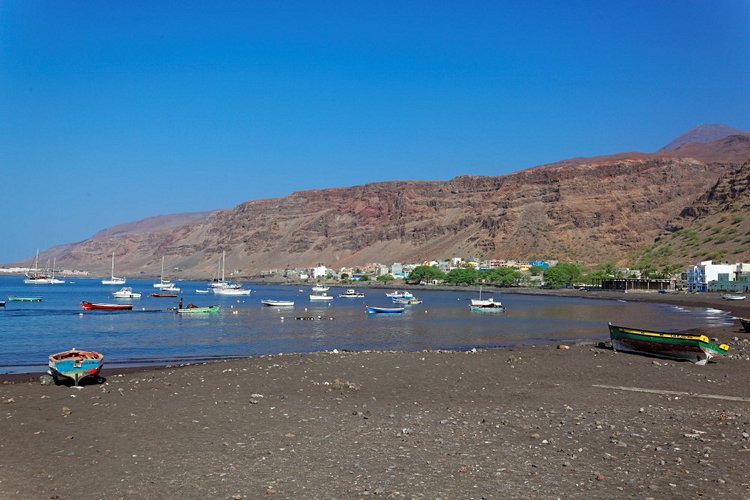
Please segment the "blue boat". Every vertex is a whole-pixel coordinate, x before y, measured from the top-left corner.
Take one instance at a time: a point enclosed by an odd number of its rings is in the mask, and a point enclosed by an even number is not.
[[[74,349],[50,355],[49,360],[50,373],[56,381],[61,378],[73,380],[74,384],[77,386],[82,379],[93,377],[98,377],[103,364],[103,355],[97,352],[91,351],[85,351]]]
[[[379,307],[367,306],[367,313],[370,314],[384,313],[387,314],[398,314],[404,312],[405,308],[401,307]]]

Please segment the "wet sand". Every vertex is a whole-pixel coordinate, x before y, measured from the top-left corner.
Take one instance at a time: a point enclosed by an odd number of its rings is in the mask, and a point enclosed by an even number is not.
[[[7,378],[0,388],[0,498],[256,498],[263,496],[318,498],[401,497],[519,498],[579,497],[594,498],[746,498],[750,496],[750,337],[736,325],[706,333],[730,345],[730,357],[703,366],[614,352],[605,345],[571,345],[568,350],[550,346],[458,352],[377,353],[371,352],[268,356],[191,366],[105,372],[106,382],[77,389]],[[708,296],[666,296],[627,294],[627,300],[648,300],[727,309],[739,316],[750,316],[747,305]]]

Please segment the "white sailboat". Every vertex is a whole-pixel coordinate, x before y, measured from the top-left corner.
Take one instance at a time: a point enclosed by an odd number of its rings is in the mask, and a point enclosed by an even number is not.
[[[64,280],[56,279],[54,276],[56,262],[56,258],[50,274],[48,269],[45,271],[41,271],[38,267],[39,250],[37,249],[35,260],[34,267],[25,273],[26,277],[24,280],[24,284],[62,284],[66,282]]]
[[[116,277],[114,274],[114,257],[115,253],[113,251],[112,255],[111,272],[111,279],[104,279],[100,282],[105,285],[123,285],[127,282],[125,278]]]
[[[157,288],[163,291],[175,292],[179,292],[180,288],[176,287],[170,280],[164,280],[164,255],[162,258],[161,270],[160,281],[159,283],[154,283],[152,287]]]
[[[482,299],[482,286],[480,285],[479,299],[471,299],[471,306],[478,307],[491,307],[495,305],[499,305],[502,303],[494,301],[493,297],[486,299]]]
[[[214,294],[230,296],[243,296],[250,295],[251,291],[250,289],[242,289],[240,285],[225,280],[225,252],[222,253],[221,270],[221,279],[213,282],[209,284]]]

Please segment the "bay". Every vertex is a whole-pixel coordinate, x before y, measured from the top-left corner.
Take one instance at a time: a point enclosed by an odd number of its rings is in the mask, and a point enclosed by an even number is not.
[[[62,285],[25,285],[21,277],[0,277],[0,301],[7,296],[42,296],[42,302],[8,302],[0,311],[0,374],[44,371],[49,354],[73,348],[98,351],[105,355],[105,366],[137,366],[184,363],[257,355],[342,350],[375,350],[416,351],[429,349],[464,350],[475,348],[508,347],[578,341],[608,340],[607,322],[659,330],[679,330],[732,324],[732,316],[725,311],[700,307],[692,308],[639,302],[499,293],[489,294],[506,305],[505,313],[476,313],[469,310],[469,298],[478,298],[478,292],[429,290],[413,291],[424,303],[407,307],[403,315],[366,315],[366,306],[392,306],[385,290],[363,287],[356,289],[367,294],[364,299],[339,298],[338,294],[351,287],[332,287],[329,292],[335,298],[329,303],[310,302],[310,285],[273,285],[246,283],[244,287],[254,290],[250,296],[235,297],[196,293],[196,289],[207,289],[206,282],[178,282],[184,304],[221,305],[221,312],[211,314],[179,315],[168,309],[177,307],[177,299],[151,298],[152,280],[128,280],[127,285],[144,295],[141,299],[113,299],[111,293],[121,287],[102,285],[98,279],[73,279]],[[82,302],[133,303],[133,311],[81,311]],[[263,307],[262,299],[292,300],[295,307]]]

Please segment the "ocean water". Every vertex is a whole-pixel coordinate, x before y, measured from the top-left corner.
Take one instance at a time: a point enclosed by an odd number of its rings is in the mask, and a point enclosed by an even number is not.
[[[185,305],[192,303],[202,306],[220,303],[221,312],[191,316],[179,315],[169,310],[177,305],[178,299],[151,298],[153,281],[129,280],[126,285],[143,294],[142,299],[113,299],[110,294],[121,287],[102,285],[98,279],[73,279],[62,285],[25,285],[21,277],[0,277],[0,301],[11,295],[44,297],[39,303],[9,302],[0,311],[0,374],[45,371],[48,354],[74,348],[98,351],[105,355],[105,366],[138,366],[182,363],[265,354],[310,352],[332,350],[383,350],[416,351],[428,349],[459,350],[488,347],[506,347],[588,340],[608,340],[607,322],[660,330],[675,330],[732,324],[732,316],[724,311],[707,308],[692,308],[624,301],[495,293],[491,295],[506,306],[505,313],[479,313],[470,311],[468,300],[478,296],[478,292],[426,290],[414,292],[424,303],[407,307],[403,315],[366,315],[366,306],[391,306],[391,301],[382,289],[357,288],[367,295],[361,299],[337,298],[348,287],[332,287],[329,292],[335,298],[329,303],[314,303],[309,300],[310,287],[245,283],[244,287],[253,289],[252,295],[240,297],[197,294],[195,289],[207,289],[206,282],[178,282]],[[79,305],[82,300],[94,302],[133,303],[133,311],[83,311]],[[263,307],[262,299],[292,300],[296,305],[288,308]]]

